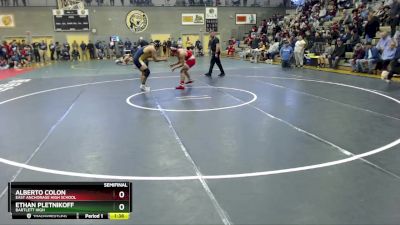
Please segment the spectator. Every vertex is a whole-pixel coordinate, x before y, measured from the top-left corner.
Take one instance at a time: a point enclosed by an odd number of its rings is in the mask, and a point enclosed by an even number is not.
[[[300,36],[299,34],[298,39],[295,44],[294,52],[296,67],[300,67],[301,68],[303,67],[304,53],[305,48],[306,44],[306,43],[301,35]]]
[[[293,48],[290,46],[288,41],[286,40],[284,40],[282,48],[280,50],[280,55],[282,60],[281,61],[282,68],[290,68],[291,66],[291,64],[290,63],[293,56]]]
[[[332,55],[334,50],[334,46],[329,44],[329,42],[326,42],[325,47],[324,53],[318,58],[318,66],[316,67],[320,67],[324,68],[329,55]]]
[[[182,38],[180,36],[177,41],[178,48],[182,48],[183,46]]]
[[[361,59],[357,61],[357,70],[361,72],[367,72],[371,74],[373,73],[373,69],[374,70],[379,59],[379,52],[377,48],[373,46],[372,45],[369,41],[366,45],[366,47],[364,59]],[[365,67],[367,64],[368,68],[366,69]]]
[[[390,48],[390,44],[392,40],[388,34],[387,32],[381,32],[380,35],[381,37],[376,46],[376,48],[380,51],[378,52],[383,53],[384,50]]]
[[[368,20],[366,25],[365,26],[365,38],[367,42],[371,42],[374,37],[375,39],[376,34],[379,30],[379,20],[378,18],[374,16],[372,12],[370,12],[368,16]]]
[[[40,58],[39,45],[41,45],[37,42],[36,42],[32,44],[33,48],[33,52],[36,64],[37,63],[41,61]]]
[[[167,43],[165,39],[162,43],[163,56],[166,56],[167,50]]]
[[[390,68],[388,72],[389,73],[385,73],[388,71],[383,72],[382,75],[382,79],[386,80],[388,83],[392,78],[395,73],[400,74],[400,45],[397,45],[397,49],[396,50],[395,55],[390,64]]]
[[[82,60],[86,60],[88,59],[87,50],[87,46],[85,42],[83,40],[80,45],[81,50],[82,54]]]
[[[275,55],[279,54],[279,43],[276,39],[269,48],[266,53],[266,58],[272,62],[273,62]]]
[[[124,6],[124,0],[121,0],[121,5]]]
[[[87,6],[91,6],[91,4],[92,0],[85,0]]]
[[[250,45],[251,49],[252,59],[249,61],[253,62],[253,61],[257,63],[257,59],[260,51],[259,51],[258,47],[259,49],[259,44],[261,41],[258,35],[257,37],[256,35]]]
[[[78,48],[73,48],[72,52],[71,53],[73,62],[74,61],[76,61],[80,59],[80,54],[78,50]]]
[[[48,47],[47,49],[47,45],[44,41],[43,39],[39,46],[39,51],[40,57],[42,57],[44,64],[46,60],[47,51]]]
[[[71,47],[73,48],[71,49],[78,49],[79,46],[76,40],[74,40]]]
[[[354,28],[351,32],[351,36],[350,41],[351,49],[353,49],[355,45],[361,42],[360,37],[357,30],[355,29]]]
[[[115,4],[115,0],[110,0],[110,6],[114,6]]]
[[[357,43],[355,47],[352,59],[349,60],[350,64],[352,67],[352,72],[361,72],[357,70],[357,61],[363,59],[365,55],[365,52],[361,44],[362,43]]]
[[[390,14],[389,12],[390,17],[391,35],[393,37],[396,31],[396,26],[399,25],[400,7],[400,0],[393,0],[393,2],[390,8]]]
[[[379,67],[383,70],[387,70],[387,67],[392,60],[394,59],[396,51],[396,43],[393,39],[392,41],[391,39],[389,47],[384,49],[381,57],[381,61],[380,64],[382,65]]]
[[[56,49],[56,45],[54,44],[52,40],[51,40],[49,45],[50,55],[51,60],[53,61],[55,60],[54,55]]]
[[[171,56],[170,55],[170,49],[172,45],[171,38],[168,38],[167,43],[166,41],[167,47],[167,57]]]
[[[342,40],[338,39],[337,38],[337,43],[335,49],[332,54],[333,55],[329,55],[328,58],[330,68],[336,69],[338,65],[340,60],[344,58],[345,54],[345,47],[343,44]]]
[[[90,59],[95,59],[95,49],[93,44],[89,39],[89,42],[87,46],[87,47],[89,51]]]
[[[131,49],[132,45],[132,42],[128,39],[127,39],[124,44],[126,50],[127,49]]]
[[[60,60],[61,50],[61,46],[59,42],[56,42],[55,44],[56,56],[57,58],[55,59]]]
[[[68,52],[69,54],[70,50],[70,46],[68,42],[65,42],[63,46],[65,50],[66,49]]]
[[[5,55],[0,55],[0,70],[4,70],[9,68],[9,66],[8,62],[5,57]]]

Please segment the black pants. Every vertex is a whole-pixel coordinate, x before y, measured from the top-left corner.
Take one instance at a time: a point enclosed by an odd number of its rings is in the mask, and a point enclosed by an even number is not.
[[[114,6],[114,0],[110,0],[110,5],[113,6]]]
[[[329,62],[330,68],[337,69],[339,63],[342,58],[341,57],[333,56],[328,56],[328,60]]]
[[[212,55],[210,63],[209,72],[208,72],[211,76],[213,68],[215,64],[216,63],[219,68],[219,69],[223,75],[224,73],[224,72],[220,59],[220,55],[217,56],[219,57],[215,57],[215,53],[212,53]]]
[[[282,68],[291,68],[291,65],[290,60],[282,60],[281,63]]]
[[[50,50],[51,56],[51,60],[54,60],[54,55],[55,51],[54,50]]]
[[[92,59],[96,58],[95,57],[94,49],[90,49],[89,52],[91,60]]]
[[[59,60],[60,59],[61,51],[57,50],[56,52],[56,56],[57,58],[55,59]]]
[[[399,23],[399,18],[391,18],[390,24],[391,30],[391,37],[394,37],[394,35],[396,31],[396,27]]]
[[[37,51],[34,51],[35,62],[40,62],[40,56],[39,51],[35,50]]]
[[[121,0],[121,5],[124,6],[124,0]]]
[[[391,80],[394,74],[400,74],[400,64],[397,60],[393,60],[390,65],[390,67],[391,67],[389,72],[388,77],[387,79]]]

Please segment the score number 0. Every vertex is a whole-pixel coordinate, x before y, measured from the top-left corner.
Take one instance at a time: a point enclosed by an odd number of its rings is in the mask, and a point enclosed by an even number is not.
[[[125,192],[124,191],[120,191],[118,195],[119,197],[119,198],[123,199],[125,196]],[[125,209],[125,205],[123,204],[119,204],[119,210],[122,211]]]

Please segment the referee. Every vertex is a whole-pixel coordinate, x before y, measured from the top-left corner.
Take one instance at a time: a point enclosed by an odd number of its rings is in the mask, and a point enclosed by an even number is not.
[[[221,50],[219,40],[216,36],[215,32],[211,32],[210,34],[210,38],[211,44],[210,42],[211,54],[211,60],[209,70],[209,72],[204,75],[207,76],[211,77],[212,72],[215,62],[219,68],[221,73],[218,75],[221,77],[225,76],[225,73],[221,64],[220,58]]]

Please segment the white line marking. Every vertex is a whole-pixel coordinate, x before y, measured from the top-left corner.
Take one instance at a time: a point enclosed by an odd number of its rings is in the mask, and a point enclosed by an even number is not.
[[[192,98],[178,99],[180,101],[197,100],[209,99],[213,98],[209,96],[207,97],[202,97]]]
[[[74,66],[76,65],[71,65],[71,67],[69,68],[76,70],[99,70],[97,69],[89,68],[85,68]]]
[[[205,97],[209,97],[209,95],[199,95],[197,96],[189,96],[175,97],[178,99],[183,99],[198,98]]]
[[[34,151],[32,153],[29,157],[24,163],[24,164],[28,164],[33,158],[41,148],[47,141],[58,125],[62,123],[62,122],[70,112],[74,106],[77,100],[82,93],[82,90],[75,98],[70,106],[66,111],[56,122],[50,129]],[[23,169],[21,166],[16,173],[12,178],[10,182],[16,181],[15,180],[22,171]],[[1,199],[8,189],[8,186],[7,186],[0,195],[0,199]]]
[[[343,148],[336,145],[331,142],[320,137],[312,133],[306,131],[280,118],[274,116],[255,106],[251,105],[248,106],[251,107],[266,115],[271,118],[279,121],[300,132],[326,144],[339,151],[345,155],[348,156],[354,156],[355,154]],[[360,159],[360,160],[380,170],[397,178],[400,179],[400,176],[377,165],[365,159],[361,158]],[[235,97],[229,94],[228,95],[237,100],[242,102],[242,100]],[[275,86],[279,86],[274,84],[272,85]],[[283,87],[284,86],[280,86],[281,87]]]
[[[347,107],[363,111],[371,113],[384,117],[396,120],[400,120],[400,118],[398,118],[384,114],[360,107],[355,106],[345,103],[330,99],[326,98],[316,95],[301,91],[296,90],[288,87],[275,84],[257,79],[255,80],[271,86],[273,86],[285,89],[298,93],[316,98],[330,102],[346,106]]]
[[[200,182],[206,193],[210,199],[221,219],[225,225],[229,225],[232,224],[230,221],[229,217],[225,211],[222,208],[211,191],[206,181],[205,181],[201,172],[190,155],[178,134],[177,133],[170,119],[158,102],[156,98],[153,98],[156,100],[157,106],[162,115],[168,123],[169,127],[173,133],[173,134],[181,149],[187,159],[191,164]]]
[[[163,111],[170,112],[204,112],[222,110],[235,108],[243,106],[251,103],[257,100],[257,95],[249,91],[240,89],[225,87],[203,86],[199,86],[190,88],[194,89],[207,88],[220,89],[233,90],[247,93],[253,96],[253,98],[247,102],[243,102],[242,104],[235,105],[223,107],[204,109],[167,109],[163,108]],[[136,108],[147,110],[156,111],[160,111],[160,109],[156,108],[146,107],[135,104],[132,101],[133,98],[140,95],[146,94],[146,92],[140,92],[130,96],[126,99],[126,103]],[[151,90],[151,92],[155,92],[169,90],[175,90],[175,88],[163,88],[161,89]]]
[[[203,175],[202,179],[222,179],[241,178],[263,176],[288,173],[310,170],[338,165],[346,163],[370,156],[387,150],[400,144],[400,138],[385,145],[366,152],[343,159],[323,163],[291,168],[267,171],[243,173],[237,174],[209,175]],[[109,180],[136,180],[159,181],[169,181],[192,180],[198,180],[199,176],[178,176],[160,177],[138,176],[125,176],[81,173],[77,172],[64,171],[34,166],[29,165],[2,158],[0,158],[0,162],[12,166],[19,167],[33,171],[58,175],[77,177],[102,179]],[[23,98],[53,91],[82,86],[126,81],[133,80],[137,80],[140,78],[135,78],[131,79],[127,79],[110,81],[105,81],[90,83],[69,86],[50,89],[29,94],[1,102],[0,105],[9,102]],[[332,84],[361,90],[379,95],[400,104],[400,100],[388,96],[375,91],[355,86],[338,83],[301,79],[276,77],[270,79],[292,79],[299,80]],[[160,78],[173,78],[171,77],[152,77],[157,79]],[[177,75],[172,77],[178,77]]]

